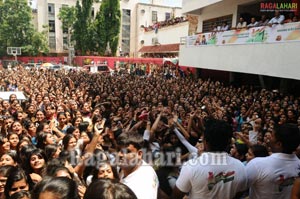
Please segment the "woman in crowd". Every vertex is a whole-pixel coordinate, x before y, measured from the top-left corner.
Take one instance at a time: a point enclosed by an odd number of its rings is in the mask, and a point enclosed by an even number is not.
[[[10,146],[11,150],[17,151],[15,150],[17,150],[17,146],[19,142],[19,137],[17,133],[17,132],[12,131],[12,132],[7,135],[8,141],[10,142]]]
[[[17,166],[18,162],[18,157],[16,152],[12,151],[9,151],[5,153],[1,156],[0,157],[0,166],[10,165],[13,166]]]
[[[0,155],[2,155],[10,150],[10,143],[7,138],[7,137],[1,134],[0,135]]]
[[[129,187],[117,181],[109,179],[99,179],[95,181],[88,187],[88,188],[84,196],[84,199],[96,199],[100,198],[105,199],[112,199],[110,198],[119,199],[137,199],[136,195],[133,192]]]
[[[9,199],[11,195],[15,193],[23,190],[27,191],[32,190],[33,184],[30,177],[27,176],[25,172],[21,168],[15,167],[10,173],[8,176],[5,187],[5,195],[6,199]]]
[[[80,197],[77,190],[77,186],[75,182],[72,180],[68,178],[64,177],[54,177],[50,178],[47,178],[43,180],[35,186],[35,189],[33,190],[32,199],[39,199],[43,198],[52,199],[80,199]]]
[[[7,180],[8,177],[10,173],[15,167],[10,165],[2,166],[1,164],[0,169],[0,199],[5,199],[5,195],[4,192]]]

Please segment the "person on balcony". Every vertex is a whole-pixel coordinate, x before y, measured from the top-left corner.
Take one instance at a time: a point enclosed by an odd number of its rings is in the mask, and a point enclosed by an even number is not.
[[[280,14],[279,10],[276,10],[275,12],[275,16],[270,20],[268,24],[270,27],[274,27],[279,24],[283,24],[285,19],[285,16]]]
[[[251,19],[251,23],[247,25],[247,28],[252,28],[257,26],[258,22],[256,21],[255,17],[252,17]]]
[[[221,31],[225,31],[229,30],[229,26],[225,20],[222,24]]]
[[[267,26],[269,22],[269,19],[265,16],[267,15],[263,15],[262,14],[261,19],[257,24],[257,27],[263,26]]]
[[[299,22],[299,20],[297,16],[294,16],[292,20],[292,22]]]
[[[286,18],[285,17],[284,23],[291,23],[293,19],[294,15],[294,13],[289,13]]]
[[[240,17],[239,21],[236,26],[236,29],[243,29],[247,27],[247,23],[244,19],[243,17]]]

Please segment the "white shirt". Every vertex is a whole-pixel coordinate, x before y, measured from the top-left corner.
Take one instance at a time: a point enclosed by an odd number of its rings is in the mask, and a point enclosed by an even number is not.
[[[179,190],[185,193],[189,193],[189,199],[230,199],[234,197],[237,193],[246,190],[247,186],[247,182],[245,166],[238,160],[229,156],[227,153],[210,153],[206,152],[196,159],[192,159],[185,163],[181,170],[180,175],[176,182],[176,185]]]
[[[277,22],[279,24],[283,23],[284,19],[285,19],[284,15],[280,15],[279,17],[273,17],[269,22],[269,24],[274,24],[275,26]]]
[[[126,185],[134,192],[138,199],[157,199],[158,183],[158,178],[153,168],[148,164],[144,161],[143,161],[141,166],[136,170],[124,178],[122,178],[122,173],[121,176],[121,182]]]
[[[253,131],[249,131],[249,142],[252,144],[257,144],[258,132]]]
[[[274,153],[270,156],[262,158],[255,158],[248,163],[246,167],[247,174],[249,182],[250,190],[250,198],[253,199],[259,198],[260,199],[289,199],[291,194],[292,184],[293,186],[294,177],[297,177],[300,170],[300,161],[295,154]]]
[[[246,28],[247,26],[247,22],[245,21],[241,23],[241,21],[240,23],[239,21],[236,27],[237,29]]]

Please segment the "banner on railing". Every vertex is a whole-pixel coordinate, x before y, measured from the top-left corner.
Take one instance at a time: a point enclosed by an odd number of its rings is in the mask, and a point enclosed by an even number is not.
[[[295,23],[289,23],[272,27],[265,26],[261,27],[256,27],[248,29],[238,30],[233,30],[222,32],[216,32],[199,34],[187,37],[187,46],[213,45],[232,45],[239,44],[262,43],[273,43],[293,41],[300,41],[300,23],[299,22]]]
[[[230,31],[220,32],[220,33],[216,35],[218,35],[217,40],[217,45],[235,44],[245,44],[249,38],[249,31],[247,30],[232,30]]]
[[[279,42],[296,41],[300,41],[300,23],[286,23],[288,24],[280,25],[279,25],[273,28],[269,28],[267,42]]]
[[[217,41],[217,34],[216,32],[212,32],[210,33],[205,33],[189,36],[188,35],[187,41],[187,45],[189,46],[193,46],[210,45],[215,45]]]

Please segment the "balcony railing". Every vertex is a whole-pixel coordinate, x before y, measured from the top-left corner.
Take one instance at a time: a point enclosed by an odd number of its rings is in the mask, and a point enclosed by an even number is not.
[[[180,41],[181,45],[185,45],[188,47],[195,46],[216,45],[220,46],[227,45],[252,44],[267,43],[280,43],[285,42],[300,41],[300,22],[291,23],[281,24],[271,27],[268,26],[256,27],[248,29],[232,30],[221,32],[215,32],[203,33],[190,36],[186,37],[185,43],[181,37]]]

